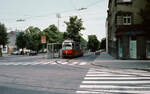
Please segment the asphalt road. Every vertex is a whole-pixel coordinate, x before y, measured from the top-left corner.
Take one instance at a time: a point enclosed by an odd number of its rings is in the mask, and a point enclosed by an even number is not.
[[[85,55],[87,56],[71,59],[56,59],[50,60],[52,59],[46,59],[45,56],[41,55],[37,56],[17,56],[13,55],[13,56],[2,57],[0,60],[0,94],[76,94],[77,89],[78,89],[80,84],[91,65],[90,64],[96,57],[92,55]]]
[[[150,72],[146,70],[140,70],[131,68],[111,67],[112,65],[121,64],[123,64],[115,62],[111,63],[107,63],[110,67],[101,66],[97,66],[93,65],[93,62],[99,63],[95,60],[97,56],[93,54],[89,55],[84,55],[86,56],[70,59],[46,59],[43,55],[35,56],[14,56],[0,57],[0,94],[150,94]],[[101,63],[105,63],[106,62],[102,62],[100,59]]]

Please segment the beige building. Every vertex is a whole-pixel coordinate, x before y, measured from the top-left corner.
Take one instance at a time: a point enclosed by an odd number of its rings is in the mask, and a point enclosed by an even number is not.
[[[16,50],[17,48],[15,44],[16,40],[16,37],[18,32],[14,31],[12,31],[8,33],[8,38],[9,38],[8,42],[10,42],[4,47],[2,47],[2,53],[7,54],[12,52]]]
[[[143,18],[141,14],[141,11],[146,9],[146,6],[149,2],[150,4],[149,0],[109,0],[108,10],[107,23],[107,39],[108,43],[107,47],[108,49],[108,53],[117,58],[124,59],[149,59],[150,57],[150,35],[143,25]]]

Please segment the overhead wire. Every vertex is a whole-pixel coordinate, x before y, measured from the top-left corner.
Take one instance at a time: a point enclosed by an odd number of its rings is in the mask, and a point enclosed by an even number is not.
[[[81,8],[84,7],[80,5],[82,4],[77,1],[79,0],[76,0],[76,4],[75,4],[73,0],[69,0],[70,2],[71,4],[72,2],[73,8],[73,9],[61,11],[58,13],[62,14],[75,11],[79,12],[79,10],[77,10]],[[30,16],[24,17],[21,19],[26,19],[24,20],[35,18],[41,18],[48,17],[54,15],[56,15],[56,12],[51,13],[45,14],[44,15]],[[89,8],[96,5],[101,2],[101,0],[97,0],[97,1],[90,4],[85,7],[88,8]],[[0,19],[3,20],[18,20],[15,18],[10,18],[8,19]],[[78,5],[79,5],[79,7],[75,6]],[[79,15],[81,16],[80,12]]]

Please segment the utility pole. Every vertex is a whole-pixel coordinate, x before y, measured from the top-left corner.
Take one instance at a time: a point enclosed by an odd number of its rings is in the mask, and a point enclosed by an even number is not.
[[[59,20],[61,17],[60,13],[57,13],[56,16],[58,19],[58,31],[60,31],[59,28]]]

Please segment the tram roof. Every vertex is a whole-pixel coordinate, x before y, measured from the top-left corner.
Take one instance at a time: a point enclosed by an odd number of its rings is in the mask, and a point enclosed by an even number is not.
[[[70,43],[71,41],[71,43],[76,41],[71,40],[67,39],[69,40],[64,40],[63,44],[64,43],[66,42]]]

